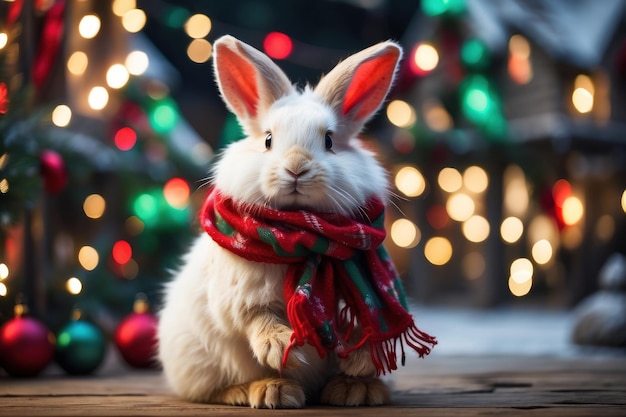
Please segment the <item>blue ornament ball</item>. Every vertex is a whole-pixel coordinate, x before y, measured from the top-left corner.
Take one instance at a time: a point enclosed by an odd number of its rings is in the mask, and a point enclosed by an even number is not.
[[[106,351],[106,344],[103,332],[95,325],[87,321],[78,319],[79,320],[73,320],[60,330],[57,336],[57,343],[55,353],[55,360],[67,373],[77,375],[85,375],[94,372],[102,363],[104,359]]]

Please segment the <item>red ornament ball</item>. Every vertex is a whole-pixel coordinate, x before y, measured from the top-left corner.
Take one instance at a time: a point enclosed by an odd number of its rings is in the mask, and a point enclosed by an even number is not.
[[[115,331],[114,338],[115,345],[126,362],[130,365],[137,368],[142,368],[155,367],[157,364],[156,358],[157,350],[157,325],[158,321],[155,315],[148,312],[147,302],[142,299],[138,299],[135,303],[134,312],[122,320]]]
[[[53,360],[55,342],[54,335],[40,322],[32,318],[17,316],[4,324],[0,329],[0,364],[11,376],[28,377],[36,376]]]
[[[45,150],[40,155],[40,172],[44,180],[44,187],[46,191],[52,194],[57,194],[63,190],[67,184],[68,180],[68,175],[64,160],[61,155],[54,151],[50,150]]]

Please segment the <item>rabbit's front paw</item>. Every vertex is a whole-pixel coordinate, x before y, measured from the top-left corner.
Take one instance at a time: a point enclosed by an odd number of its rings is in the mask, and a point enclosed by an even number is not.
[[[305,402],[305,395],[301,387],[294,382],[284,379],[270,378],[250,383],[249,398],[250,406],[254,408],[268,408],[272,409],[279,408],[300,408],[304,406]]]
[[[253,352],[260,364],[279,370],[283,368],[282,363],[285,350],[290,345],[291,341],[292,329],[284,325],[278,325],[274,326],[269,326],[256,334],[250,341]],[[286,368],[296,368],[307,363],[306,357],[297,346],[291,348],[288,359],[286,364]]]

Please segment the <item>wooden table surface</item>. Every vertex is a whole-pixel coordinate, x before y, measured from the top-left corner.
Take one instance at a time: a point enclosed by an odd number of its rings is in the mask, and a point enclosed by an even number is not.
[[[565,358],[502,355],[450,356],[434,354],[424,360],[409,358],[407,366],[394,373],[388,381],[393,388],[393,405],[382,407],[343,408],[314,406],[300,410],[253,410],[248,408],[189,403],[176,398],[167,388],[159,371],[132,370],[119,364],[117,358],[107,359],[107,365],[93,375],[85,377],[69,377],[53,367],[43,375],[30,379],[15,379],[0,373],[0,416],[225,416],[244,415],[364,416],[496,416],[505,415],[534,416],[626,416],[626,355],[583,355]]]

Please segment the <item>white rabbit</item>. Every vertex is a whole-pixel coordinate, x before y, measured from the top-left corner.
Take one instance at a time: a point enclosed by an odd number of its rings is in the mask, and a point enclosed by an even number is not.
[[[341,62],[313,88],[300,91],[292,85],[286,76],[265,54],[230,36],[224,36],[214,43],[214,64],[217,83],[226,105],[237,117],[247,137],[228,146],[213,169],[213,185],[235,201],[268,207],[278,210],[306,210],[337,213],[347,216],[357,215],[369,197],[387,198],[387,175],[372,153],[364,148],[356,137],[366,121],[379,109],[392,84],[402,52],[397,44],[387,41],[368,48]],[[336,405],[383,405],[390,400],[390,391],[379,378],[367,347],[354,351],[345,359],[329,353],[324,359],[310,345],[294,346],[283,368],[283,356],[291,341],[292,330],[286,317],[283,287],[287,265],[250,261],[224,249],[203,232],[185,258],[183,266],[167,287],[158,330],[160,360],[169,384],[177,394],[191,401],[246,405],[257,408],[300,408],[309,400]]]

